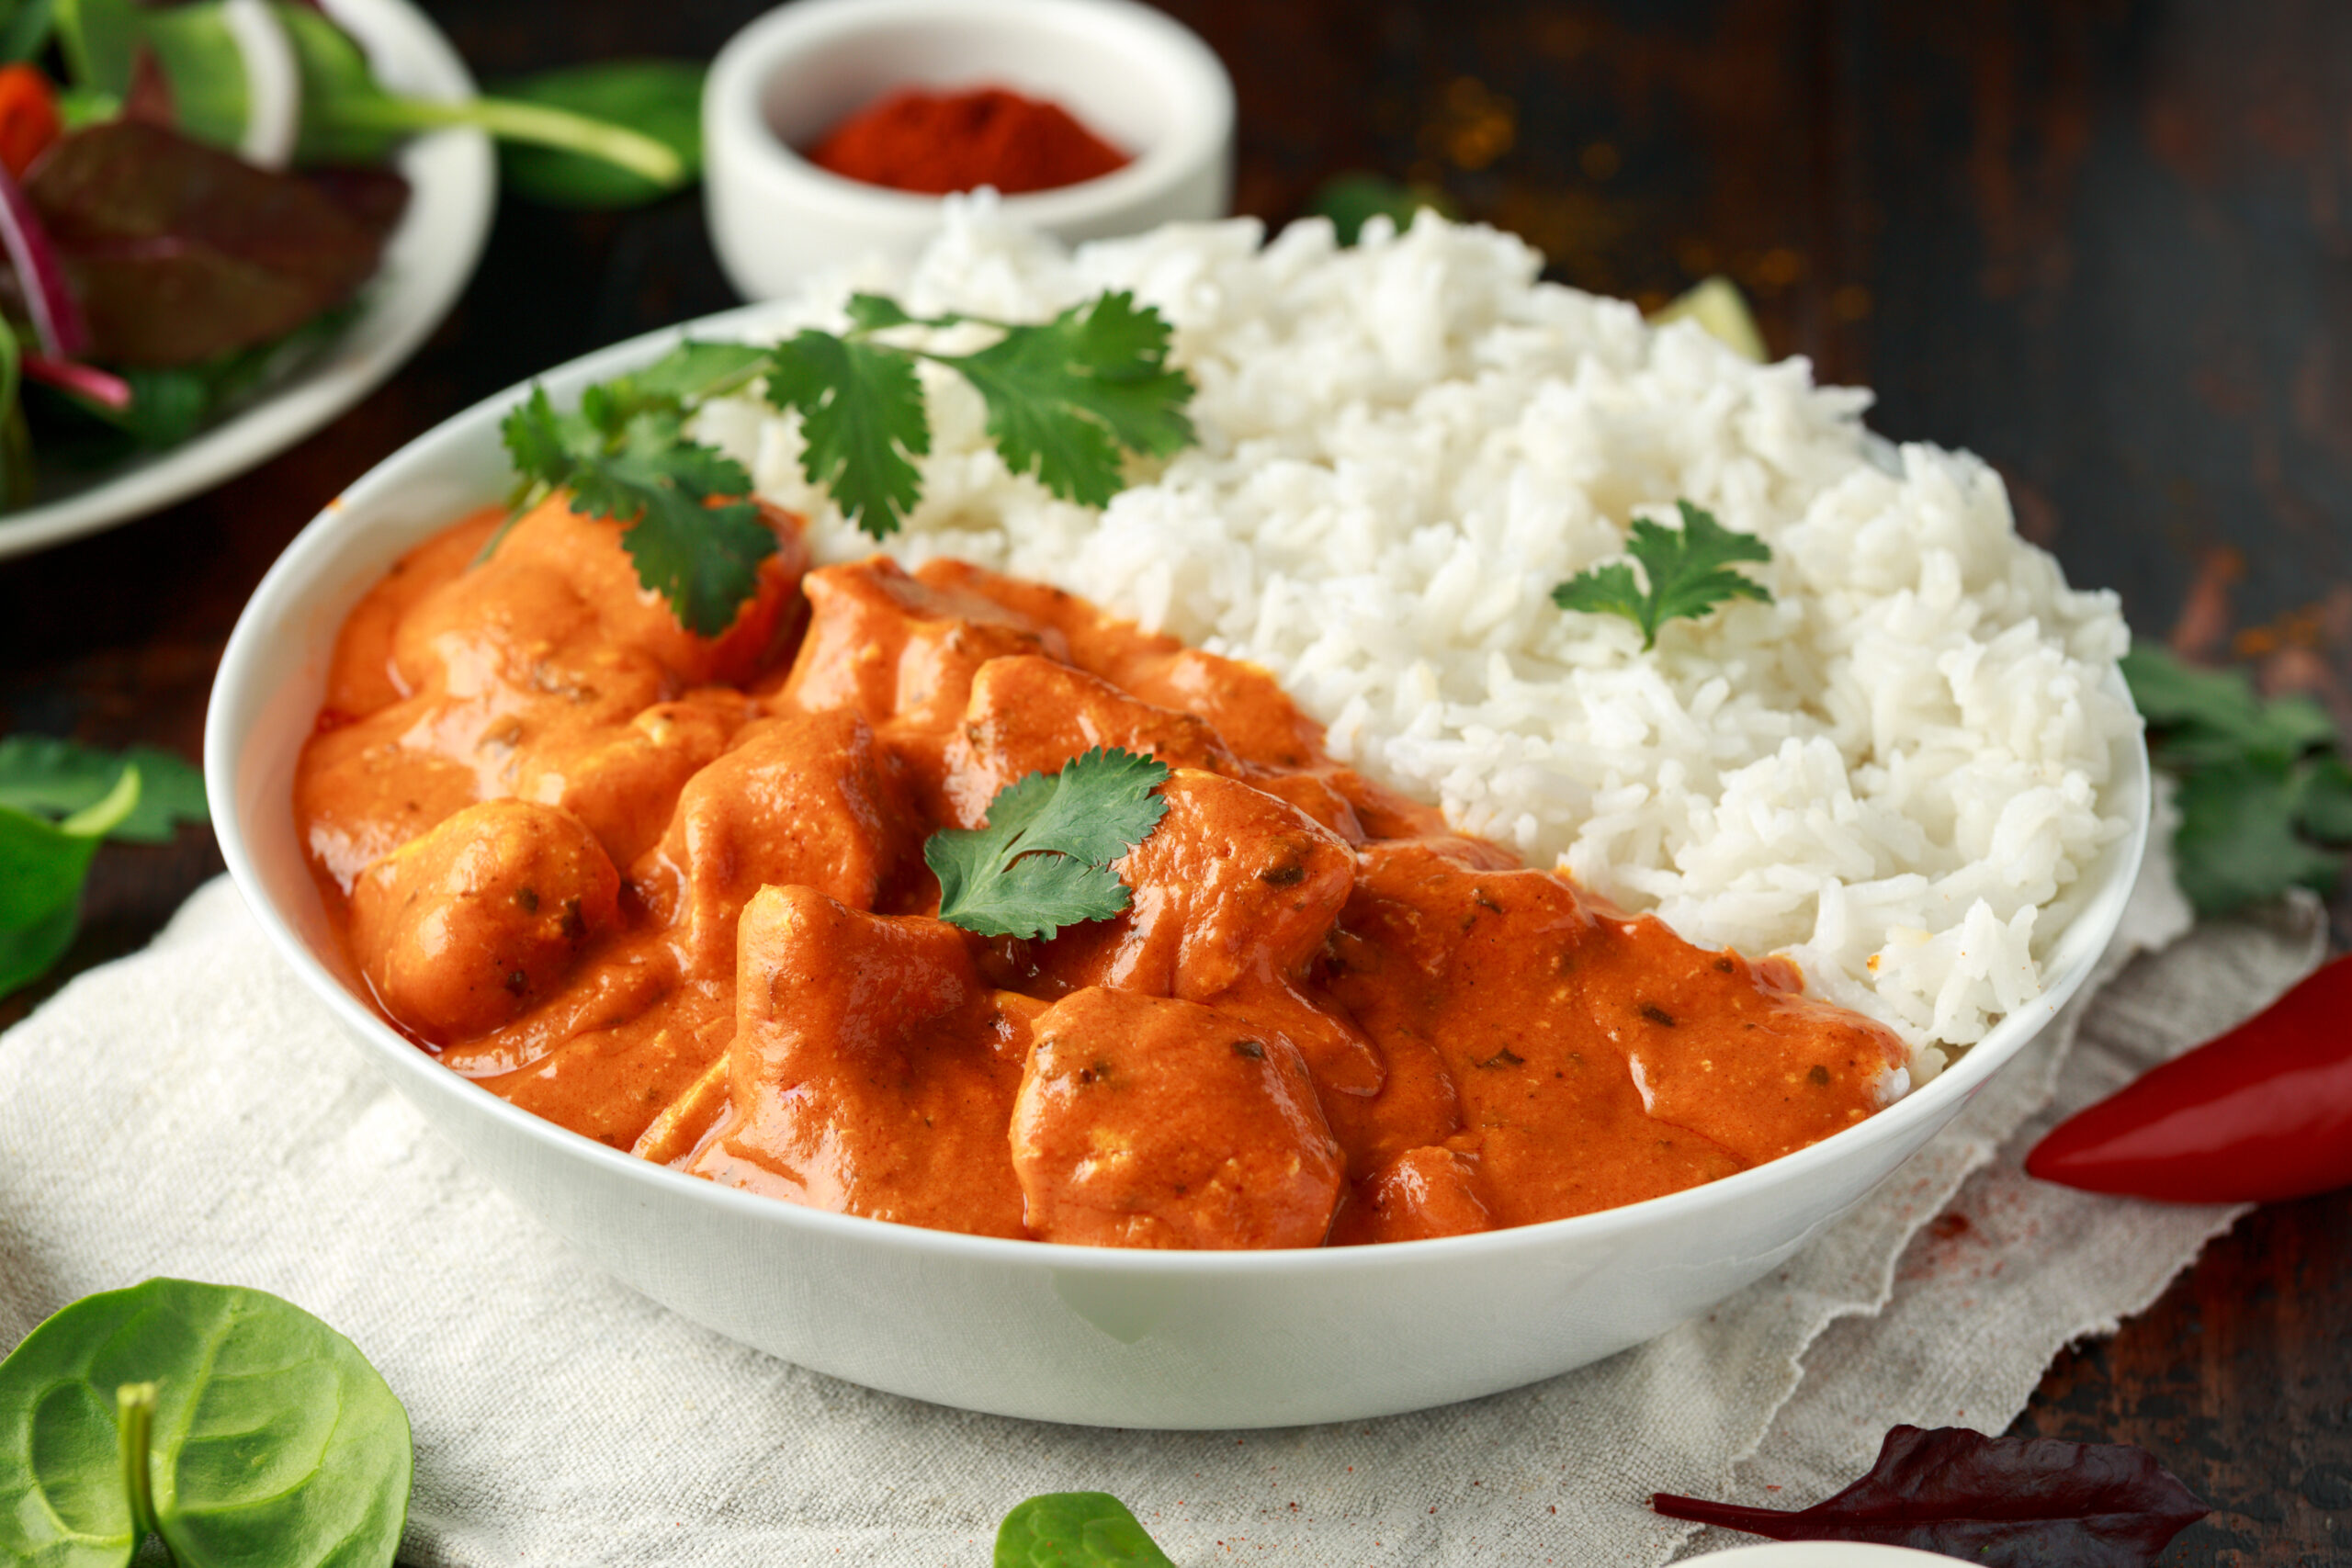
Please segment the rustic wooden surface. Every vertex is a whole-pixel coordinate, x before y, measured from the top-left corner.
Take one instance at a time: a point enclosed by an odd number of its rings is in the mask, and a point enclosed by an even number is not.
[[[1471,4],[1464,0],[1169,0],[1225,57],[1240,92],[1239,208],[1279,223],[1331,174],[1367,168],[1439,184],[1465,211],[1530,235],[1566,281],[1656,301],[1717,270],[1750,292],[1774,352],[1809,355],[1826,378],[1878,388],[1877,429],[1975,448],[2007,476],[2026,533],[2058,552],[2073,581],[2117,589],[2138,632],[2204,656],[2251,660],[2270,687],[2311,690],[2352,718],[2345,680],[2352,623],[2352,8],[2320,0],[2135,4],[2129,0],[1705,0]],[[211,671],[244,597],[288,538],[348,479],[446,415],[526,375],[623,335],[731,303],[689,197],[627,216],[560,214],[509,201],[464,301],[413,363],[366,405],[274,462],[165,513],[0,568],[0,728],[198,750]],[[2155,1449],[2220,1510],[2175,1543],[2166,1562],[2299,1564],[2352,1561],[2352,1194],[2261,1210],[2113,1338],[2062,1356],[2017,1429],[2137,1441]],[[757,4],[573,0],[556,28],[542,0],[426,0],[482,77],[628,53],[707,57]],[[85,927],[60,976],[0,1006],[9,1023],[72,973],[138,947],[220,860],[208,835],[187,829],[171,847],[107,846],[92,874]]]

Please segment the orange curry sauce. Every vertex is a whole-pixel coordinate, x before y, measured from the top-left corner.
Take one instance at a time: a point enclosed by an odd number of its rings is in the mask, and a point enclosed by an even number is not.
[[[1454,1235],[1571,1215],[1688,1188],[1804,1146],[1868,1115],[1906,1055],[1889,1031],[1806,997],[1791,964],[1703,951],[1471,837],[1328,758],[1320,732],[1261,670],[1144,633],[1062,592],[945,560],[909,574],[885,558],[811,571],[793,519],[770,512],[782,546],[734,626],[715,640],[689,636],[638,581],[613,525],[572,516],[560,499],[537,508],[470,570],[495,516],[473,517],[410,553],[349,616],[294,793],[300,831],[350,953],[388,1017],[450,1068],[558,1124],[693,1174],[799,1203],[928,1227],[1099,1245],[1174,1247],[1309,1247]],[[1163,823],[1115,868],[1134,891],[1130,911],[1040,942],[980,938],[942,922],[922,844],[935,829],[979,827],[998,789],[1102,745],[1151,753],[1172,768]]]

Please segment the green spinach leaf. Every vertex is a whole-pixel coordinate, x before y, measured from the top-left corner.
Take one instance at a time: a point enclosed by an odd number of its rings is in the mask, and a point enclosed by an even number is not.
[[[177,824],[209,820],[201,773],[175,755],[154,747],[136,746],[118,755],[51,737],[16,735],[0,739],[0,806],[28,813],[69,815],[95,806],[118,785],[126,765],[137,768],[140,782],[136,806],[107,835],[116,839],[144,842],[168,842]]]
[[[407,1415],[380,1376],[345,1337],[288,1302],[255,1290],[158,1278],[135,1287],[86,1297],[52,1315],[0,1363],[0,1557],[55,1568],[120,1568],[133,1558],[150,1520],[181,1568],[360,1568],[391,1563],[405,1517],[413,1460]]]
[[[0,997],[43,974],[69,946],[78,921],[82,886],[99,840],[130,815],[141,795],[139,770],[126,767],[112,790],[99,801],[55,824],[22,810],[0,806]]]
[[[637,60],[605,62],[547,72],[498,85],[498,96],[509,101],[546,105],[632,130],[668,146],[681,160],[684,182],[698,177],[702,161],[700,107],[704,72],[699,64],[681,61]],[[658,183],[612,163],[561,148],[507,141],[500,150],[502,175],[509,188],[545,205],[581,209],[622,208],[650,202],[678,187],[680,182]]]
[[[7,0],[0,6],[0,63],[30,61],[47,46],[54,27],[54,0]]]
[[[1116,1496],[1096,1491],[1035,1495],[1013,1507],[1001,1525],[993,1554],[993,1568],[1175,1568],[1173,1563],[1147,1533],[1132,1513]]]

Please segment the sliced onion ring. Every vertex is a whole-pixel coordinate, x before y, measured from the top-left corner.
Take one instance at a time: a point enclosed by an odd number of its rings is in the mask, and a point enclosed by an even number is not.
[[[82,311],[67,283],[58,254],[20,185],[0,166],[0,243],[17,277],[44,354],[56,360],[73,360],[83,355],[88,347],[88,332]]]

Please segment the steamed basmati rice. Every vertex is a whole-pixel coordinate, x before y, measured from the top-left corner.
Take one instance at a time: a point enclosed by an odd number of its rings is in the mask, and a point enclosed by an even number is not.
[[[1796,958],[1815,992],[1887,1021],[1914,1045],[1916,1081],[2040,991],[2038,957],[2070,915],[2086,868],[2128,825],[2102,803],[2113,745],[2137,725],[2110,679],[2128,637],[2113,594],[2070,591],[2052,558],[2018,538],[1999,477],[1971,455],[1881,443],[1861,426],[1867,392],[1815,387],[1804,361],[1751,366],[1687,323],[1653,331],[1629,305],[1535,282],[1542,258],[1510,235],[1421,218],[1402,236],[1377,223],[1349,251],[1312,220],[1265,243],[1253,221],[1174,228],[1069,253],[1004,224],[986,200],[955,206],[945,234],[904,275],[874,268],[779,306],[771,326],[838,325],[849,286],[892,291],[913,310],[1036,321],[1106,288],[1130,288],[1175,323],[1174,357],[1195,377],[1198,441],[1097,513],[1009,474],[985,437],[978,398],[953,374],[925,367],[934,434],[919,511],[888,547],[908,562],[945,553],[1059,584],[1153,628],[1265,665],[1329,730],[1334,754],[1632,909],[1655,911],[1690,941]],[[1668,625],[1650,653],[1625,620],[1557,610],[1552,585],[1622,553],[1634,517],[1675,523],[1679,497],[1770,545],[1771,563],[1750,569],[1774,596]],[[797,424],[744,402],[707,411],[701,430],[748,461],[763,493],[810,516],[820,559],[855,558],[875,547],[801,479]]]

